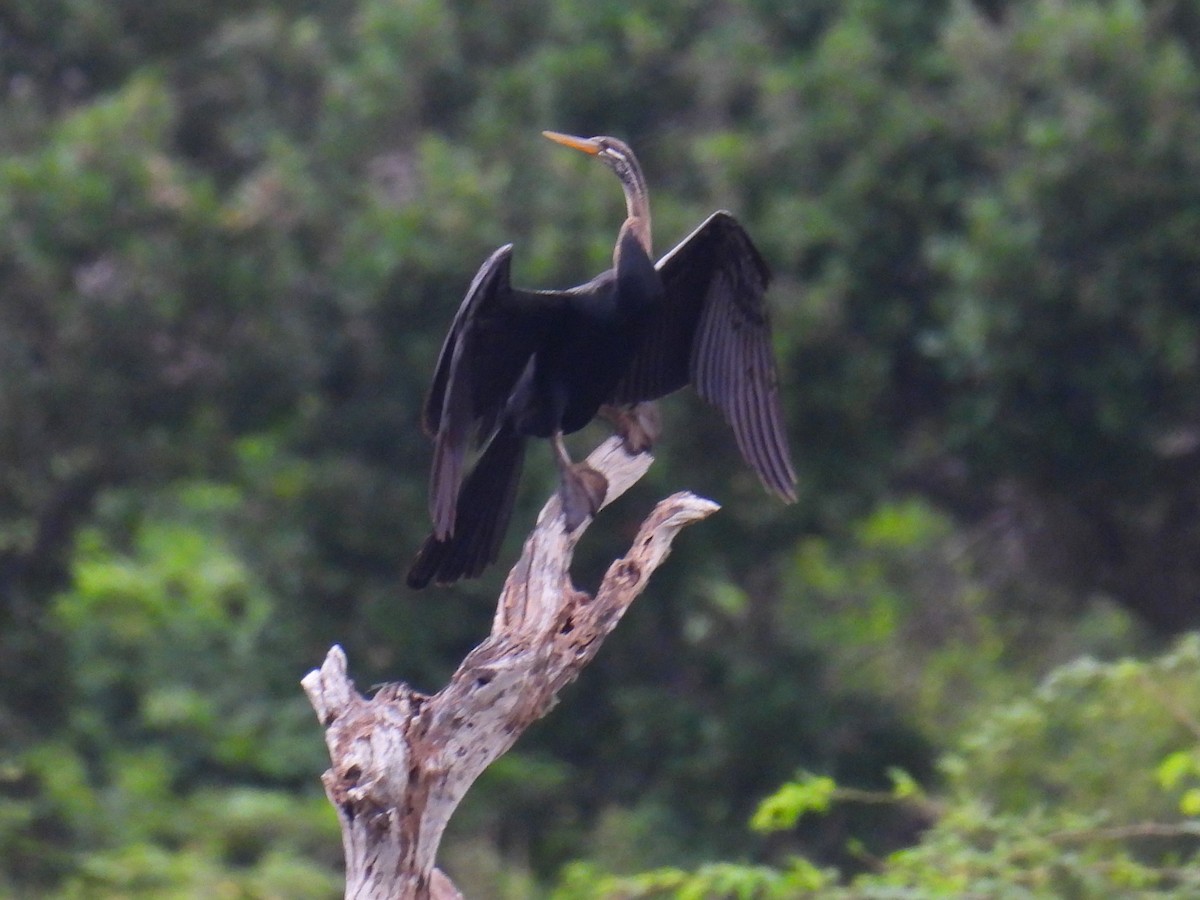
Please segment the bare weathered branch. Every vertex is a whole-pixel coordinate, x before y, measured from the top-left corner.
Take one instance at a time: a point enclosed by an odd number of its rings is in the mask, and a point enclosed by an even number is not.
[[[491,634],[467,656],[447,685],[434,696],[423,695],[402,684],[387,685],[369,699],[359,694],[348,677],[346,656],[339,646],[331,649],[321,668],[308,674],[302,683],[324,728],[333,766],[323,777],[327,794],[340,815],[347,868],[347,897],[362,900],[406,898],[449,900],[460,895],[446,877],[434,868],[437,849],[448,820],[474,780],[554,704],[559,691],[578,676],[669,552],[678,530],[715,512],[717,504],[685,492],[662,500],[644,522],[627,555],[611,565],[594,597],[575,589],[568,572],[574,548],[587,524],[566,533],[557,494],[545,505],[500,596]],[[609,480],[606,504],[622,494],[644,474],[652,460],[649,454],[627,455],[619,438],[609,439],[587,461]]]

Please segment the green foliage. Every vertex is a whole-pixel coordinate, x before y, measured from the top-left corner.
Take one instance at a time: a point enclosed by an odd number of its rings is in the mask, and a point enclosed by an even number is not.
[[[1184,786],[1183,771],[1172,778],[1163,778],[1163,768],[1181,752],[1192,753],[1200,732],[1196,727],[1200,693],[1194,674],[1200,667],[1200,640],[1189,638],[1170,654],[1150,663],[1129,659],[1107,664],[1084,658],[1057,669],[1033,694],[993,715],[965,738],[959,752],[947,763],[953,775],[970,785],[968,789],[1002,813],[1028,807],[1049,796],[1068,806],[1082,806],[1100,797],[1107,813],[1124,820],[1159,819],[1177,813]],[[1115,772],[1123,773],[1118,786],[1112,783]]]
[[[333,867],[337,828],[327,804],[312,782],[322,763],[322,750],[303,738],[311,731],[311,710],[293,690],[276,697],[272,625],[278,603],[223,536],[227,519],[239,513],[247,501],[234,485],[183,483],[157,499],[156,510],[137,520],[121,548],[95,526],[81,531],[69,589],[56,597],[53,613],[72,675],[72,704],[59,741],[34,745],[11,761],[4,782],[24,789],[4,803],[4,820],[21,828],[3,831],[0,848],[27,880],[60,886],[42,896],[198,896],[226,883],[241,896],[333,896],[338,879]],[[38,833],[65,832],[81,850],[77,857],[57,859],[30,852]],[[120,498],[113,497],[108,519],[121,518]]]
[[[1185,751],[1178,751],[1167,755],[1159,766],[1155,773],[1158,782],[1165,790],[1172,790],[1183,784],[1193,784],[1200,775],[1200,757],[1195,749]],[[1193,817],[1200,816],[1200,788],[1189,786],[1181,794],[1179,800],[1179,811],[1186,816]]]
[[[958,529],[946,514],[915,498],[886,502],[846,526],[847,534],[805,538],[798,542],[790,572],[784,577],[776,612],[777,627],[792,639],[827,648],[827,663],[838,684],[888,698],[931,736],[955,735],[975,713],[976,707],[1031,688],[1041,671],[1086,652],[1105,652],[1137,642],[1140,628],[1124,611],[1098,599],[1085,606],[1066,607],[1060,592],[1009,571],[1007,562],[976,536]]]
[[[809,813],[823,814],[828,812],[835,802],[888,803],[916,800],[923,797],[923,790],[912,776],[900,769],[892,769],[887,772],[892,784],[891,791],[866,791],[859,789],[840,787],[833,778],[804,773],[796,780],[786,783],[761,802],[749,823],[752,830],[763,833],[781,832],[794,828],[802,817]]]
[[[976,19],[953,22],[946,43],[961,68],[961,109],[980,133],[996,137],[986,162],[991,175],[986,188],[967,198],[965,229],[943,249],[953,288],[947,294],[953,355],[974,372],[986,371],[977,402],[992,409],[984,422],[995,440],[1039,440],[1039,466],[1050,466],[1059,453],[1074,464],[1053,472],[1078,490],[1094,470],[1078,460],[1108,450],[1123,477],[1108,480],[1109,493],[1140,492],[1158,462],[1147,436],[1192,408],[1195,311],[1179,301],[1196,249],[1184,236],[1196,219],[1195,195],[1176,180],[1197,163],[1191,151],[1200,125],[1187,111],[1200,90],[1200,77],[1181,43],[1157,29],[1151,13],[1140,3],[1035,5],[1004,34],[995,34]],[[1059,359],[1054,379],[1038,383],[1028,362],[1054,353]],[[983,311],[999,296],[1010,298],[1003,315]],[[1090,354],[1079,353],[1076,337],[1091,336]],[[1058,401],[1068,391],[1080,399],[1065,410]],[[997,66],[1012,67],[1010,78],[996,79]],[[1152,391],[1160,400],[1154,411],[1144,407]],[[1002,431],[1019,425],[1022,437]],[[1039,102],[1023,102],[1034,91]],[[991,353],[999,345],[1014,352]]]
[[[750,827],[759,832],[780,831],[793,827],[802,816],[809,812],[822,813],[826,812],[835,798],[837,787],[835,780],[825,776],[806,775],[799,780],[787,783],[760,804],[750,822]]]
[[[587,900],[591,898],[620,898],[624,900],[639,898],[674,898],[678,900],[702,900],[719,897],[735,900],[786,900],[826,888],[830,885],[830,875],[802,859],[795,859],[787,869],[719,863],[707,864],[692,872],[675,869],[664,869],[633,876],[621,877],[606,875],[586,865],[576,864],[565,868],[561,885],[550,895],[555,900]]]
[[[1146,662],[1128,659],[1106,664],[1085,660],[1054,670],[1031,698],[996,707],[941,761],[947,780],[944,796],[933,805],[912,778],[897,771],[891,792],[868,793],[840,786],[829,777],[809,775],[786,785],[763,802],[751,824],[757,831],[788,831],[803,815],[828,815],[837,804],[886,803],[923,806],[933,822],[915,845],[874,860],[871,872],[848,878],[795,857],[776,867],[713,863],[693,871],[661,870],[617,878],[582,864],[566,869],[555,897],[691,897],[765,898],[816,895],[833,899],[947,896],[1100,897],[1123,896],[1189,897],[1200,887],[1200,824],[1186,807],[1185,779],[1194,778],[1200,710],[1200,637],[1190,636],[1167,654]]]
[[[1127,659],[1107,664],[1085,659],[1054,671],[1031,697],[996,709],[943,760],[948,790],[945,813],[915,847],[892,855],[884,872],[855,882],[863,888],[903,885],[963,893],[986,892],[1000,886],[1025,889],[1029,896],[1112,896],[1141,891],[1172,897],[1191,896],[1200,884],[1200,825],[1181,804],[1188,794],[1179,760],[1194,757],[1200,734],[1195,725],[1200,708],[1200,639],[1192,635],[1164,656],[1145,662]]]
[[[414,424],[439,341],[478,259],[512,240],[516,281],[535,287],[576,283],[607,263],[623,204],[607,172],[541,142],[540,128],[623,135],[638,150],[653,190],[656,242],[664,250],[718,206],[744,220],[776,274],[771,296],[803,501],[789,510],[767,502],[712,411],[680,396],[665,403],[666,435],[647,483],[602,516],[579,552],[577,579],[594,582],[654,497],[685,486],[718,498],[724,511],[689,537],[565,703],[471,796],[445,854],[477,890],[528,897],[571,858],[570,896],[791,896],[808,891],[911,897],[915,892],[1056,895],[1186,889],[1200,765],[1177,709],[1190,710],[1190,685],[1147,662],[1157,636],[1200,623],[1198,443],[1200,15],[1194,2],[1071,0],[936,3],[519,1],[496,10],[455,0],[307,0],[299,4],[17,0],[0,12],[0,821],[0,892],[20,896],[325,896],[335,892],[336,838],[316,780],[324,750],[295,682],[335,640],[346,646],[361,685],[399,677],[433,689],[486,629],[499,574],[441,597],[406,595],[401,573],[424,531],[428,446]],[[535,453],[512,540],[553,483],[553,467]],[[759,797],[805,770],[759,810],[766,836],[743,829]],[[1125,668],[1067,661],[1135,655]],[[763,865],[702,867],[732,856]]]

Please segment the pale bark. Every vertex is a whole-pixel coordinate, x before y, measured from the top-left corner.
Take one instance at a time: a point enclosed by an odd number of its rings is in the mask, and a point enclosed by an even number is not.
[[[551,709],[560,690],[579,675],[669,551],[679,529],[716,511],[717,504],[683,492],[661,501],[644,522],[627,555],[611,564],[594,598],[574,588],[568,572],[574,548],[587,523],[570,535],[564,531],[557,495],[545,505],[499,598],[491,634],[466,657],[445,688],[430,697],[399,683],[385,686],[369,699],[359,694],[347,675],[347,660],[341,648],[334,645],[321,668],[303,678],[303,685],[324,728],[333,766],[322,777],[341,824],[347,871],[346,897],[358,900],[447,900],[461,896],[435,865],[438,846],[448,820],[473,781],[533,723]],[[627,455],[616,437],[600,446],[587,461],[609,480],[608,504],[644,475],[652,460],[649,454]]]

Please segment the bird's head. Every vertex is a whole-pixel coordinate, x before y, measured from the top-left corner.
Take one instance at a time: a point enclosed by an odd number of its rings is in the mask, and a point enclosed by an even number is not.
[[[555,142],[598,158],[611,168],[620,180],[625,196],[628,216],[624,228],[631,229],[648,254],[652,254],[648,192],[644,176],[637,160],[629,146],[620,140],[609,136],[582,138],[549,131],[542,131],[545,137]],[[620,246],[620,239],[618,239],[618,253]],[[618,261],[615,253],[614,264]]]
[[[587,138],[573,136],[551,131],[542,131],[543,136],[555,142],[591,155],[599,159],[611,168],[624,185],[642,185],[644,180],[637,160],[629,146],[619,139],[608,136],[598,136]]]

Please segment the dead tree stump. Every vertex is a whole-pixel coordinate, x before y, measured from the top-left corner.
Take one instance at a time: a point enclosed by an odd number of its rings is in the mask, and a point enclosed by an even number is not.
[[[474,780],[534,722],[553,708],[558,692],[580,674],[670,550],[671,541],[681,528],[715,512],[717,503],[682,492],[661,501],[644,522],[628,554],[611,565],[594,597],[575,589],[568,572],[574,548],[587,523],[572,533],[565,533],[557,494],[545,505],[500,595],[491,634],[466,657],[446,687],[430,697],[401,684],[386,685],[369,699],[358,693],[347,675],[347,658],[339,646],[332,647],[320,669],[311,672],[301,681],[325,731],[333,766],[322,776],[326,791],[340,818],[347,869],[346,897],[362,900],[440,900],[462,896],[435,866],[438,845],[451,815]],[[626,455],[619,438],[610,438],[587,461],[609,479],[608,503],[632,486],[651,465],[650,454]]]

